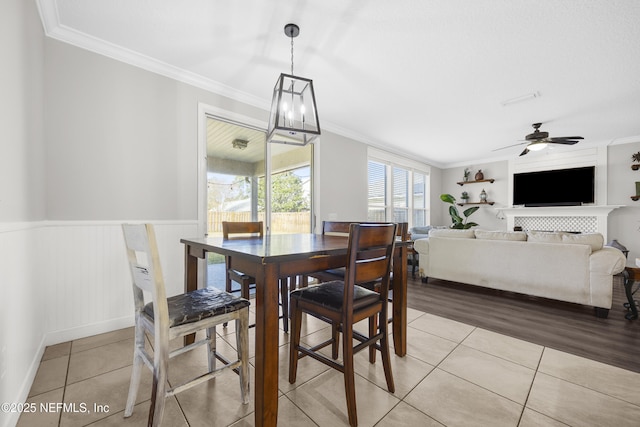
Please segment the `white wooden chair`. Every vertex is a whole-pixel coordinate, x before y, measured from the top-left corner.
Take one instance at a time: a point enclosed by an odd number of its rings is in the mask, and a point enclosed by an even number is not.
[[[133,365],[129,392],[124,417],[132,415],[140,382],[142,365],[146,364],[153,372],[153,385],[148,422],[149,427],[161,425],[166,398],[213,378],[225,370],[231,369],[239,372],[242,399],[244,404],[249,403],[248,324],[248,313],[249,301],[216,289],[201,289],[167,298],[157,248],[153,226],[149,224],[130,225],[125,223],[123,230],[132,279],[135,307],[135,340]],[[208,355],[208,372],[173,388],[167,386],[169,359],[202,345],[207,345]],[[236,331],[238,359],[230,362],[216,352],[215,342],[216,336],[215,326],[232,320],[236,320]],[[169,351],[169,340],[206,329],[206,337],[190,345]],[[145,335],[148,335],[154,350],[151,357],[145,349]],[[143,290],[149,292],[152,300],[145,305]],[[221,360],[225,365],[216,369],[216,359]]]

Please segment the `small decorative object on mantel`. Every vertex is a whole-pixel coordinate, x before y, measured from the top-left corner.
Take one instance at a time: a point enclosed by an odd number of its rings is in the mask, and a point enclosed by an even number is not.
[[[483,189],[480,194],[480,203],[487,203],[487,194],[485,190]]]
[[[463,191],[461,195],[461,199],[466,203],[468,201],[469,197],[469,196],[468,192],[464,191]]]
[[[464,171],[463,181],[466,182],[470,179],[469,178],[471,170],[469,168],[465,168]]]
[[[481,170],[477,170],[479,171],[475,174],[475,180],[478,181],[482,181],[484,179],[484,175],[482,171]]]
[[[640,152],[639,152],[632,154],[632,160],[637,164],[632,164],[632,167],[631,165],[632,170],[638,170],[640,167]]]
[[[614,239],[606,245],[617,249],[621,251],[626,256],[624,257],[628,257],[629,250],[623,245],[619,243],[616,239]]]

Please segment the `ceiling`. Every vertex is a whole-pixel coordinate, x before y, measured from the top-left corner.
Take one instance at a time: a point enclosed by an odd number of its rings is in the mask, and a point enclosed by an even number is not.
[[[292,21],[300,26],[300,34],[294,41],[294,74],[313,79],[321,128],[442,167],[517,157],[524,147],[517,146],[497,151],[492,150],[518,143],[532,131],[531,124],[538,121],[551,136],[584,136],[580,146],[640,141],[640,0],[380,0],[358,1],[334,0],[313,1],[269,0],[38,0],[46,35],[268,110],[273,87],[280,72],[290,72],[290,39],[284,35],[283,26]],[[555,146],[560,150],[578,147]]]

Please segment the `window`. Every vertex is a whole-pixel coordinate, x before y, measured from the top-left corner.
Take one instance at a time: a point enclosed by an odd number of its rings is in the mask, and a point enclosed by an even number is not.
[[[429,178],[427,166],[418,164],[409,160],[387,154],[370,148],[368,166],[368,221],[377,221],[408,222],[410,227],[429,225]]]
[[[408,222],[409,198],[409,193],[408,189],[409,181],[409,171],[399,167],[392,167],[393,185],[393,222]]]
[[[386,195],[387,189],[386,165],[372,161],[369,161],[368,166],[368,221],[386,221],[387,199]]]

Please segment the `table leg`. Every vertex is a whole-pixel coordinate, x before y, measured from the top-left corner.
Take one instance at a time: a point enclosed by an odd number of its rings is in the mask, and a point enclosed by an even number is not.
[[[402,357],[406,355],[407,333],[407,247],[398,247],[394,252],[394,262],[393,267],[394,271],[393,278],[393,320],[392,324],[393,330],[393,337],[395,352],[397,355]]]
[[[623,273],[624,281],[625,293],[629,304],[629,308],[631,312],[626,314],[625,317],[628,320],[633,320],[638,318],[638,310],[635,302],[633,298],[632,287],[635,282],[635,275],[630,274],[626,269]]]
[[[279,333],[279,304],[278,267],[273,264],[261,264],[256,276],[256,316],[255,339],[255,426],[276,426],[278,409],[278,355]]]

